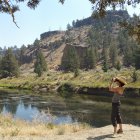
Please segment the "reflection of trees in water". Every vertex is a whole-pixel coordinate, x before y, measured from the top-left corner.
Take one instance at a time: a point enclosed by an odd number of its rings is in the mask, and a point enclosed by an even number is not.
[[[27,109],[28,109],[28,108],[30,104],[28,103],[24,103],[23,101],[24,108]]]
[[[4,102],[4,106],[7,112],[12,112],[10,113],[15,114],[17,110],[18,102],[13,102],[15,103],[11,102]]]
[[[29,105],[30,104],[24,104],[24,102],[25,101],[21,100],[20,96],[22,95],[18,94],[10,94],[9,92],[5,92],[5,94],[2,94],[1,92],[0,96],[1,100],[0,108],[1,112],[4,111],[8,112],[12,114],[16,114],[18,106],[21,105],[22,105],[23,108],[27,109]]]
[[[110,123],[110,115],[107,115],[109,114],[101,111],[107,111],[102,109],[94,106],[94,105],[87,104],[83,104],[80,102],[75,101],[77,100],[68,101],[68,99],[63,99],[61,100],[57,100],[51,104],[40,103],[37,107],[40,111],[43,110],[46,114],[49,107],[50,111],[50,112],[53,116],[64,117],[70,116],[73,122],[77,122],[86,123],[93,125],[98,125],[96,124],[100,122],[99,126],[102,123],[107,124],[105,123]]]
[[[4,105],[3,103],[0,103],[0,112],[2,112]]]
[[[12,112],[10,113],[15,114],[16,113],[19,102],[11,99],[7,100],[9,101],[4,101],[3,103],[5,108],[7,112]]]
[[[71,112],[70,115],[74,121],[76,118],[77,121],[82,123],[86,123],[90,125],[97,126],[103,126],[109,124],[110,124],[110,115],[102,113],[103,114],[97,113],[99,112],[95,113],[87,113],[75,112]]]
[[[68,112],[70,113],[69,114],[72,118],[74,120],[76,119],[78,122],[87,123],[94,126],[103,126],[109,124],[110,124],[111,105],[111,103],[95,102],[95,97],[90,98],[92,97],[90,96],[86,97],[85,95],[79,96],[78,94],[78,96],[70,101],[66,100],[65,102],[66,104],[67,110],[72,110]],[[101,100],[104,98],[100,99],[98,96],[99,100]],[[107,99],[110,100],[110,99],[111,98]]]
[[[2,112],[4,108],[5,95],[6,94],[0,94],[0,112]]]
[[[77,103],[77,99],[67,99],[60,97],[53,97],[53,99],[46,99],[43,103],[42,101],[37,105],[36,106],[40,111],[42,110],[47,113],[47,108],[51,109],[50,110],[50,112],[53,116],[64,117],[70,116],[71,117],[73,121],[84,122],[91,124],[95,124],[94,123],[95,118],[96,120],[99,119],[98,113],[97,113],[96,112],[96,106],[94,109],[93,106],[94,105],[84,104],[81,103],[85,101],[89,99],[84,96],[83,95],[81,99],[80,95],[78,98],[79,98],[78,101],[79,101],[79,99],[83,101],[82,102],[78,102]],[[105,121],[108,120],[110,121],[110,117],[109,119],[105,119]],[[87,110],[88,112],[83,112]],[[95,112],[92,112],[93,109]],[[45,102],[46,100],[46,104]],[[106,118],[105,116],[104,118]],[[97,111],[98,112],[98,109]]]
[[[28,109],[30,105],[30,104],[29,100],[22,99],[21,102],[24,107],[24,109]]]
[[[48,107],[49,109],[51,114],[55,116],[58,116],[56,115],[60,114],[64,112],[67,112],[67,108],[65,104],[59,103],[61,104],[57,103],[58,104],[53,103],[55,104],[40,104],[36,107],[40,110],[42,110],[47,113],[48,111]]]

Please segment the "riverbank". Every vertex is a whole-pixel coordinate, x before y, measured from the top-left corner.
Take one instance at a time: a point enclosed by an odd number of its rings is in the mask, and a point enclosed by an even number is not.
[[[140,71],[137,71],[138,77],[137,76],[137,81],[133,82],[132,73],[133,75],[133,69],[125,69],[125,68],[120,71],[114,70],[110,70],[107,72],[99,71],[95,70],[85,71],[81,71],[79,76],[76,77],[75,78],[73,73],[66,73],[55,71],[50,71],[46,73],[44,73],[41,77],[37,77],[34,73],[26,74],[25,73],[20,75],[20,77],[16,78],[5,78],[0,80],[0,87],[7,88],[23,89],[32,90],[35,92],[44,92],[61,91],[61,92],[64,90],[77,93],[92,94],[95,89],[97,93],[98,88],[100,91],[99,91],[101,94],[101,89],[103,91],[102,89],[107,89],[106,91],[108,92],[108,86],[112,77],[121,75],[122,76],[126,77],[128,83],[126,87],[128,93],[131,97],[132,92],[133,94],[134,92],[133,96],[136,95],[135,97],[140,96],[140,79],[139,74],[140,76]]]

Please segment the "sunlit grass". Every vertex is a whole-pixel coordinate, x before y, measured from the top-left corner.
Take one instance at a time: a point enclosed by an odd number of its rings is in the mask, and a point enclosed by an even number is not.
[[[122,76],[126,77],[128,83],[126,87],[132,87],[136,88],[140,87],[140,70],[137,71],[138,79],[139,80],[135,82],[131,82],[133,81],[132,76],[133,72],[133,68],[129,68],[129,69],[124,68],[120,71],[116,71],[118,70],[112,69],[108,70],[108,72],[103,72],[102,70],[98,70],[80,71],[80,75],[76,77],[74,77],[74,74],[70,72],[68,73],[64,73],[60,71],[51,71],[44,73],[41,77],[37,77],[36,75],[32,73],[27,75],[22,75],[18,78],[9,78],[1,79],[0,82],[0,87],[18,88],[21,89],[32,89],[37,86],[41,86],[40,87],[51,85],[49,86],[58,86],[63,84],[64,83],[70,83],[76,86],[83,87],[108,87],[109,84],[112,77],[117,76]]]
[[[92,128],[89,125],[85,124],[70,124],[56,125],[49,123],[44,123],[28,122],[21,120],[17,120],[13,119],[12,115],[8,114],[10,115],[2,116],[4,115],[0,115],[0,135],[4,137],[5,136],[38,136],[55,135],[62,135],[66,133],[74,133],[83,130]]]

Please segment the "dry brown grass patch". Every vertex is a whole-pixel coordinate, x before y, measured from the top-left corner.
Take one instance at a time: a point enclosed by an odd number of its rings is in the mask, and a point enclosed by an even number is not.
[[[28,122],[20,120],[17,120],[13,119],[12,115],[8,115],[4,116],[5,115],[0,115],[0,136],[6,137],[7,136],[13,137],[14,136],[38,136],[55,135],[63,135],[67,133],[73,133],[87,129],[91,128],[87,125],[83,124],[69,124],[55,125],[51,123],[40,123]]]

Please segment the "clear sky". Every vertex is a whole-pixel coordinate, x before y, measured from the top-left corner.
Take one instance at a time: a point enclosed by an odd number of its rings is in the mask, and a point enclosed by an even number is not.
[[[40,39],[40,34],[47,31],[51,30],[57,30],[62,29],[60,30],[65,30],[68,23],[72,24],[72,21],[78,19],[82,19],[90,16],[92,12],[92,7],[91,3],[87,0],[65,0],[67,1],[63,5],[58,2],[60,0],[42,0],[38,6],[35,10],[32,10],[27,7],[25,3],[20,4],[20,11],[16,13],[15,14],[16,21],[19,27],[18,29],[12,21],[12,19],[10,15],[0,13],[0,47],[4,47],[4,46],[8,47],[16,45],[20,48],[22,44],[28,45],[26,44],[32,44],[36,38]],[[136,13],[140,12],[138,8],[133,10],[131,7],[128,11],[131,16],[134,12]]]

